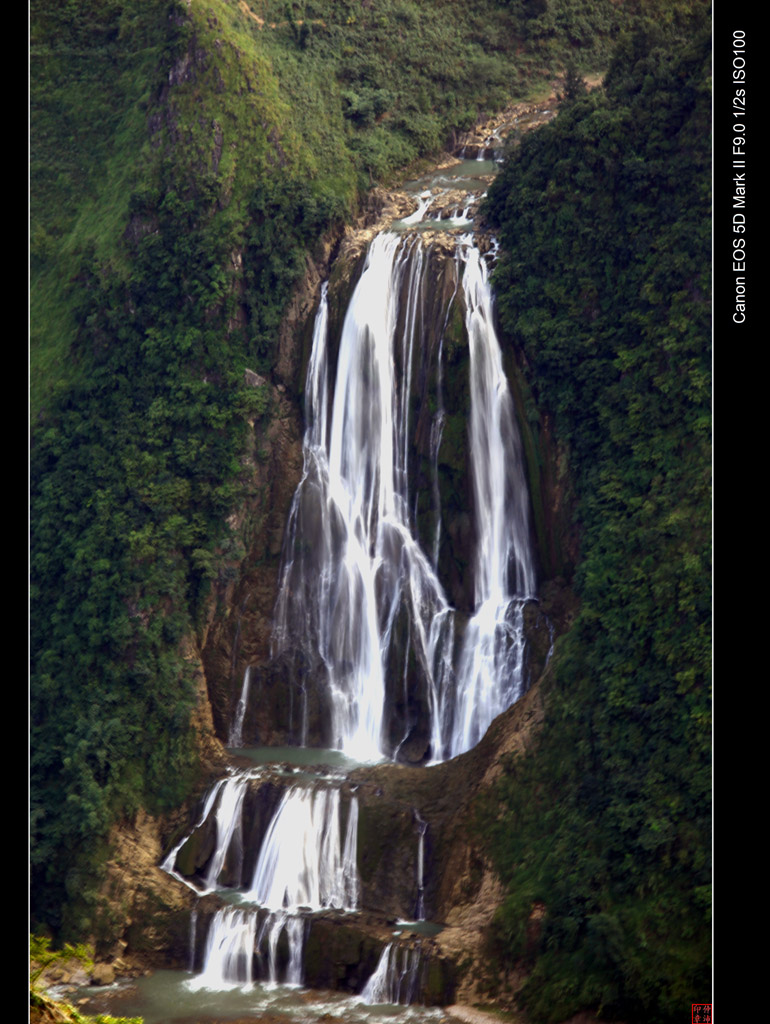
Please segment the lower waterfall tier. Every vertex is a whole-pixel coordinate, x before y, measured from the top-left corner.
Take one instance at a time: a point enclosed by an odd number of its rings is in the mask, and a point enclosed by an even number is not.
[[[507,713],[476,749],[450,762],[428,768],[385,764],[351,770],[245,766],[214,783],[187,829],[174,842],[162,864],[188,894],[186,918],[178,924],[178,963],[194,972],[190,984],[203,990],[269,983],[331,989],[374,1000],[406,997],[431,1006],[452,1002],[460,980],[459,966],[473,936],[454,923],[457,907],[468,901],[477,920],[480,912],[491,918],[495,904],[484,905],[485,870],[469,830],[476,793],[501,737],[531,722],[538,706],[537,687]],[[423,914],[438,925],[415,922]]]
[[[359,996],[365,1003],[416,1003],[426,1006],[444,1005],[452,1000],[455,989],[455,965],[443,955],[434,939],[411,933],[408,925],[396,926],[373,914],[342,914],[332,911],[296,916],[218,905],[215,896],[203,899],[197,910],[194,947],[191,958],[191,977],[186,984],[192,990],[221,990],[258,984],[276,984],[315,989],[328,989]],[[409,981],[401,978],[405,963],[409,969]]]
[[[425,896],[425,848],[430,826],[418,811],[384,803],[388,824],[381,826],[376,818],[383,805],[381,788],[349,784],[343,777],[306,779],[302,783],[290,782],[272,770],[247,769],[217,781],[207,795],[195,827],[166,855],[164,869],[200,896],[191,917],[190,986],[194,989],[225,989],[257,983],[339,988],[360,994],[364,1002],[440,1001],[452,987],[451,967],[437,955],[429,937],[397,942],[404,963],[409,963],[409,980],[402,985],[392,948],[393,929],[379,907],[380,901],[367,891],[367,902],[378,905],[379,913],[358,913],[362,887],[358,859],[367,871],[372,861],[371,843],[359,852],[360,835],[392,836],[388,868],[397,863],[398,818],[411,830],[410,863],[406,876],[410,907],[422,910]],[[359,813],[359,790],[365,794],[363,821]]]
[[[272,912],[315,912],[327,909],[375,912],[395,919],[416,920],[432,907],[435,889],[432,870],[433,836],[428,817],[403,797],[391,801],[378,783],[354,782],[342,775],[318,777],[305,773],[302,783],[276,770],[247,768],[217,781],[208,793],[192,829],[178,841],[163,861],[163,868],[198,895],[221,894],[240,905],[259,907]]]

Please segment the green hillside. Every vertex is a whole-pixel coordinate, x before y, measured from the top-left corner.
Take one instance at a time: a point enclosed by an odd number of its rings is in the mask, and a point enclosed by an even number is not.
[[[600,1006],[607,1017],[649,1022],[676,1020],[683,1004],[710,1000],[710,746],[710,27],[703,24],[686,45],[674,45],[654,27],[628,38],[615,56],[602,93],[577,96],[552,124],[526,139],[491,188],[486,213],[498,225],[504,255],[494,277],[507,336],[525,353],[538,406],[554,411],[557,431],[569,450],[578,493],[582,541],[577,580],[582,612],[556,655],[547,722],[534,757],[510,764],[506,777],[484,822],[511,895],[499,915],[499,952],[503,959],[527,955],[535,965],[523,994],[533,1020],[559,1021],[580,1008]],[[536,903],[548,908],[536,948],[527,947],[526,921]]]

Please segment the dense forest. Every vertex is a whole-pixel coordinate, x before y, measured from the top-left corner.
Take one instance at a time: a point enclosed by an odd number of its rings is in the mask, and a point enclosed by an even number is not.
[[[685,46],[672,48],[654,28],[634,34],[616,51],[601,94],[574,95],[555,123],[526,138],[490,190],[486,215],[498,225],[504,253],[496,274],[502,321],[526,359],[536,403],[552,411],[559,431],[567,442],[579,497],[581,556],[577,573],[582,609],[561,650],[537,756],[511,764],[498,796],[505,812],[490,824],[497,861],[511,888],[500,914],[498,938],[506,954],[526,951],[522,909],[541,900],[549,909],[525,999],[537,1019],[559,1019],[575,1005],[601,1005],[607,1014],[642,1020],[667,1019],[687,998],[707,1000],[710,982],[710,539],[710,33],[705,25]]]
[[[63,942],[110,931],[99,892],[112,827],[141,809],[157,815],[179,806],[196,784],[195,682],[184,644],[200,632],[213,585],[242,554],[227,519],[243,499],[246,420],[268,427],[272,411],[263,391],[244,385],[245,368],[271,376],[279,327],[308,251],[361,210],[371,184],[393,181],[510,99],[534,96],[568,71],[559,117],[511,148],[483,209],[502,246],[495,277],[503,335],[527,383],[527,419],[536,434],[546,415],[568,456],[582,541],[575,583],[581,602],[578,620],[557,647],[536,756],[512,761],[477,819],[508,892],[490,939],[490,959],[526,965],[523,1005],[533,1021],[559,1021],[585,1007],[634,1022],[680,1020],[682,1003],[710,999],[710,20],[703,3],[513,0],[354,3],[350,0],[179,3],[162,0],[33,0],[31,7],[31,674],[30,749],[32,925]],[[536,944],[525,927],[533,903],[548,909]],[[587,93],[582,76],[607,70],[602,88]]]

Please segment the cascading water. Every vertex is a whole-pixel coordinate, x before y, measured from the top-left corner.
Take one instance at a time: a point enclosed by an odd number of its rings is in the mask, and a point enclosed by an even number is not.
[[[253,911],[229,907],[219,911],[212,921],[208,932],[202,972],[190,981],[189,985],[192,989],[219,988],[229,985],[251,984],[253,980],[253,954],[256,942],[257,915]]]
[[[417,238],[384,231],[371,242],[364,270],[352,296],[343,327],[331,408],[328,369],[328,316],[324,291],[315,327],[307,380],[303,478],[295,495],[288,526],[274,634],[274,654],[300,646],[310,662],[322,662],[331,720],[331,745],[356,759],[368,761],[398,754],[399,744],[389,746],[383,733],[387,672],[406,683],[410,656],[421,668],[429,707],[430,759],[435,762],[454,757],[477,744],[493,719],[522,695],[524,655],[523,606],[535,596],[535,574],[531,549],[527,491],[521,449],[493,317],[492,293],[483,259],[469,234],[458,239],[455,257],[461,276],[470,359],[471,410],[469,444],[477,539],[474,569],[475,607],[454,665],[454,613],[437,574],[439,512],[431,557],[426,556],[418,540],[410,504],[410,412],[413,353],[420,344],[421,312],[426,300],[425,252]],[[394,663],[394,626],[404,606],[409,612],[409,635],[399,662]],[[440,404],[432,425],[431,458],[437,460],[444,420]],[[438,398],[440,403],[441,368],[438,364]],[[423,215],[424,199],[414,216]]]
[[[339,824],[340,793],[338,789],[312,789],[298,787],[287,790],[263,840],[251,885],[244,897],[273,911],[306,909],[317,910],[327,907],[356,910],[359,885],[356,861],[358,810],[356,797],[352,798],[344,844],[341,840]]]
[[[360,888],[357,865],[358,800],[351,797],[344,839],[340,827],[341,804],[339,787],[313,789],[296,785],[286,790],[261,841],[253,876],[234,890],[243,906],[220,908],[209,925],[202,971],[190,983],[195,989],[249,984],[254,980],[253,957],[267,960],[267,981],[298,985],[302,982],[302,958],[306,913],[331,908],[353,911],[357,908]],[[177,858],[189,835],[164,861],[163,868],[200,893],[221,892],[227,888],[219,884],[221,869],[238,844],[239,878],[243,863],[242,838],[245,832],[242,812],[246,791],[255,774],[246,772],[216,783],[208,797],[196,830],[204,826],[211,815],[213,820],[213,850],[198,885],[178,871]],[[277,949],[281,933],[287,933],[288,960],[283,978],[279,976]]]
[[[420,951],[418,946],[412,949],[391,943],[383,949],[377,968],[361,992],[361,1001],[368,1004],[410,1004],[418,997],[418,970],[420,962]]]
[[[470,438],[477,530],[475,573],[475,614],[466,628],[457,677],[452,730],[444,756],[452,757],[471,749],[481,739],[494,718],[522,696],[523,684],[524,634],[523,609],[526,602],[535,598],[536,586],[533,556],[530,541],[528,496],[520,441],[515,425],[511,395],[502,366],[502,355],[493,324],[492,295],[486,268],[480,253],[467,239],[464,245],[465,270],[463,278],[471,367],[471,413]]]
[[[335,339],[329,336],[328,285],[322,287],[306,380],[302,478],[294,496],[285,537],[272,644],[273,657],[301,655],[301,725],[294,738],[307,745],[310,672],[319,678],[327,701],[328,745],[361,762],[396,758],[409,741],[412,703],[425,716],[422,760],[435,764],[474,747],[495,717],[521,696],[524,688],[523,606],[536,595],[526,483],[512,403],[494,325],[492,294],[483,257],[468,234],[441,248],[447,274],[441,290],[433,278],[436,262],[416,232],[437,196],[427,189],[419,193],[416,210],[397,225],[402,234],[386,231],[374,237],[347,310],[334,363]],[[228,892],[228,902],[209,918],[201,971],[187,983],[192,990],[249,988],[258,980],[298,987],[303,982],[303,949],[310,920],[358,909],[361,897],[357,860],[358,800],[350,797],[344,833],[340,781],[287,786],[261,835],[258,855],[250,835],[248,788],[255,774],[241,771],[217,782],[192,833],[172,850],[161,866],[200,895]],[[446,350],[458,346],[457,311],[462,310],[469,357],[468,488],[472,488],[475,535],[471,582],[458,614],[442,584],[442,545],[452,526],[442,527],[441,453],[450,416],[458,413],[445,400],[455,383]],[[366,971],[380,958],[367,983],[357,976],[361,1004],[412,1003],[421,997],[421,948],[402,939],[367,952]],[[425,821],[416,809],[416,899],[409,907],[419,922],[425,918]],[[421,420],[423,477],[415,478],[416,396],[431,373],[430,418]],[[241,747],[252,676],[247,668],[228,738],[230,746]],[[446,206],[443,224],[450,229],[470,222],[470,198],[465,206]],[[397,700],[406,711],[388,727],[388,708]],[[191,947],[201,927],[197,909],[190,923]]]
[[[449,604],[436,574],[411,531],[409,512],[409,376],[419,320],[423,262],[422,246],[383,232],[371,244],[364,270],[350,302],[342,331],[330,424],[327,420],[326,314],[322,306],[316,326],[308,377],[308,427],[305,437],[305,471],[291,510],[274,634],[274,650],[293,649],[298,642],[313,657],[319,655],[326,671],[332,730],[331,745],[360,761],[380,760],[384,753],[385,664],[396,619],[403,602],[409,606],[414,652],[436,692],[442,690],[453,638]],[[400,339],[395,336],[400,314],[404,325]],[[403,371],[401,383],[395,377],[396,360]],[[403,311],[398,303],[403,292],[407,296]]]
[[[242,740],[242,731],[245,713],[248,701],[250,682],[250,667],[247,667],[244,674],[244,680],[240,698],[237,705],[235,714],[228,739],[228,746],[234,748],[240,747]]]

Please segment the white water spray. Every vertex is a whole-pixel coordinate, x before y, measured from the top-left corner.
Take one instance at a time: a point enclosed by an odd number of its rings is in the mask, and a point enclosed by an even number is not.
[[[469,238],[465,241],[463,286],[471,361],[471,410],[470,441],[478,538],[475,565],[475,613],[466,629],[458,670],[453,725],[446,756],[453,757],[472,748],[483,736],[493,719],[522,696],[524,681],[524,604],[535,597],[536,583],[530,536],[529,510],[523,458],[510,393],[502,365],[502,356],[494,325],[491,288],[483,259]]]
[[[361,1001],[369,1005],[382,1004],[410,1004],[418,997],[418,972],[420,960],[419,946],[412,949],[391,943],[384,948],[375,971],[362,990],[360,997]]]

